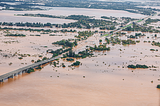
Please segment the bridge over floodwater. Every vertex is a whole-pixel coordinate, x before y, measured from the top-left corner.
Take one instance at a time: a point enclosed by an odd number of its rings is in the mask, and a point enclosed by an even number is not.
[[[32,64],[18,69],[7,73],[2,75],[0,75],[0,82],[3,82],[5,79],[14,78],[14,76],[15,76],[28,71],[28,69],[38,67],[39,66],[47,63],[57,59],[61,57],[60,56],[56,56],[58,57],[51,58],[47,60],[42,61],[35,63]]]

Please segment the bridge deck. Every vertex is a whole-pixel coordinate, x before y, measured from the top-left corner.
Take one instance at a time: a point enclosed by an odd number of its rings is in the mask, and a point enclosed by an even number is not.
[[[35,63],[32,64],[18,69],[7,73],[2,75],[0,75],[0,82],[2,82],[4,80],[9,78],[10,77],[15,75],[16,74],[21,73],[21,72],[31,68],[33,68],[43,64],[47,63],[56,59],[60,58],[60,56],[59,56],[46,60]]]

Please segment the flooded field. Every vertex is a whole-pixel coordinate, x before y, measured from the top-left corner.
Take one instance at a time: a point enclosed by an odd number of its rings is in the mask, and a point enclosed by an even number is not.
[[[115,67],[109,68],[103,64],[102,64],[104,60],[104,56],[100,56],[96,58],[80,60],[83,64],[82,66],[73,70],[66,68],[60,68],[56,69],[48,65],[43,70],[27,75],[20,76],[13,80],[9,80],[7,83],[3,84],[0,91],[1,95],[0,100],[1,98],[0,104],[7,106],[13,105],[14,106],[20,105],[31,106],[45,106],[43,105],[52,106],[75,106],[75,105],[79,106],[83,105],[87,106],[94,105],[104,106],[108,105],[115,106],[119,105],[120,106],[158,106],[159,98],[159,90],[155,89],[158,82],[157,79],[159,77],[158,72],[154,72],[149,70],[134,70],[132,73],[132,70],[124,69]],[[106,57],[105,63],[107,63],[110,59]],[[96,63],[100,66],[95,66]],[[153,80],[153,83],[150,81]],[[82,77],[85,76],[85,78]]]
[[[140,14],[130,13],[125,11],[115,10],[110,10],[94,9],[77,8],[73,8],[57,7],[53,7],[49,10],[37,11],[10,11],[4,10],[6,11],[0,11],[0,17],[1,15],[0,22],[38,22],[45,23],[49,22],[53,24],[61,24],[66,23],[75,22],[74,20],[62,19],[55,19],[49,18],[33,17],[28,17],[14,16],[14,14],[22,14],[27,13],[38,14],[36,13],[45,14],[56,15],[60,16],[61,15],[66,16],[75,14],[73,15],[80,15],[95,16],[95,18],[100,18],[102,16],[106,16],[123,17],[127,17],[138,18],[142,18],[146,16]]]
[[[107,44],[107,47],[111,47],[110,51],[94,52],[94,56],[83,59],[74,59],[83,63],[78,67],[67,67],[74,62],[68,62],[64,59],[60,59],[56,67],[51,63],[46,64],[43,68],[29,74],[27,73],[17,76],[12,79],[6,80],[0,84],[0,106],[48,106],[119,106],[159,106],[160,96],[160,91],[156,87],[160,82],[160,47],[151,45],[152,41],[159,42],[160,40],[160,36],[159,32],[155,38],[155,33],[143,33],[147,35],[137,39],[131,39],[136,41],[138,40],[141,42],[131,45]],[[48,36],[56,33],[51,33],[44,34],[41,32],[29,31],[0,30],[0,75],[33,63],[30,61],[41,59],[44,57],[50,57],[53,55],[46,52],[49,48],[55,50],[62,47],[57,45],[52,45],[52,43],[64,39],[75,39],[75,35],[79,34],[76,32],[58,33],[54,36]],[[23,22],[27,21],[32,22],[38,21],[43,22],[46,20],[52,23],[58,22],[62,23],[68,21],[70,22],[74,20],[66,20],[62,21],[61,19],[53,21],[54,19],[30,17],[20,17],[14,16],[14,14],[25,13],[39,13],[57,15],[68,15],[75,14],[80,15],[80,14],[92,16],[99,18],[103,15],[108,16],[115,16],[119,17],[123,16],[137,18],[145,17],[143,15],[135,14],[122,11],[109,10],[64,8],[55,7],[47,11],[23,11],[19,12],[13,11],[0,11],[1,18],[0,21],[18,22],[22,19]],[[86,49],[86,46],[90,46],[99,45],[99,41],[101,38],[102,42],[106,44],[105,37],[100,37],[100,33],[95,33],[94,35],[85,40],[78,42],[78,46],[74,47],[72,51],[78,52]],[[140,64],[150,66],[156,66],[146,69],[130,69],[126,67],[132,64]],[[128,40],[127,35],[134,35],[142,32],[124,32],[127,34],[125,35],[117,37],[122,40]],[[25,34],[25,37],[10,37],[5,35],[10,33],[19,34]],[[78,31],[96,31],[94,30],[102,31],[97,28],[89,30],[87,29],[79,29],[73,28]],[[61,30],[61,28],[54,28],[51,30]],[[65,68],[61,67],[63,62],[66,66]],[[22,60],[18,58],[25,54]],[[157,50],[152,52],[151,49]],[[107,29],[103,31],[109,32]]]
[[[136,7],[148,8],[154,8],[152,9],[156,8],[154,9],[160,9],[160,7],[158,6],[138,6]]]
[[[49,22],[53,24],[61,24],[65,23],[76,22],[73,20],[65,19],[49,18],[35,17],[28,17],[14,16],[14,14],[24,13],[25,12],[20,12],[6,11],[0,11],[0,17],[1,15],[0,22],[14,22],[12,23],[21,22],[33,22],[31,23],[36,22],[46,23]],[[26,13],[31,13],[28,11],[26,12],[25,10]],[[40,13],[42,12],[40,11],[39,11]]]
[[[43,105],[52,106],[79,106],[83,105],[88,106],[93,105],[104,106],[108,105],[113,106],[158,106],[159,102],[159,97],[160,91],[156,87],[159,83],[158,79],[160,78],[159,67],[160,59],[159,61],[160,51],[159,47],[153,46],[149,43],[144,43],[144,41],[153,41],[151,40],[159,41],[160,33],[157,38],[154,38],[152,33],[145,33],[147,36],[140,38],[140,42],[135,45],[124,46],[122,45],[116,45],[112,46],[110,43],[111,50],[107,52],[96,52],[94,57],[83,59],[77,59],[83,64],[78,67],[73,68],[67,67],[65,68],[59,67],[55,67],[51,64],[49,64],[42,69],[37,71],[30,74],[24,74],[8,80],[1,84],[0,91],[1,96],[0,105],[4,105],[7,106],[11,105],[16,106],[20,105],[31,106],[45,106]],[[58,48],[50,44],[54,41],[63,39],[74,38],[73,35],[62,36],[58,36],[52,37],[47,35],[43,35],[39,37],[35,36],[30,36],[27,34],[28,36],[23,38],[5,37],[1,35],[1,49],[7,53],[11,53],[12,54],[17,51],[21,53],[37,54],[37,55],[41,54],[44,56],[51,56],[44,51],[49,48],[55,49]],[[38,59],[39,57],[34,57],[30,56],[20,60],[16,57],[12,57],[8,58],[2,57],[0,66],[1,74],[26,65],[21,63],[31,64],[31,59]],[[83,50],[86,45],[93,46],[93,41],[95,45],[98,44],[99,39],[102,39],[105,43],[104,38],[101,38],[96,34],[88,39],[87,42],[85,41],[80,42],[78,47],[75,48],[75,50]],[[128,69],[126,66],[130,64],[145,64],[149,66],[153,65],[157,66],[156,70],[151,69],[153,68],[145,69]],[[2,41],[10,41],[12,40],[20,42],[18,43],[7,44]],[[67,66],[72,64],[68,62],[61,60],[59,66],[63,63]],[[127,35],[133,34],[137,32],[127,32]],[[158,49],[158,51],[153,52],[149,50],[152,49]],[[127,39],[124,35],[119,39]],[[8,65],[9,61],[14,63],[12,65]],[[42,46],[47,46],[47,48],[42,48]],[[28,33],[27,31],[22,33]]]
[[[0,51],[1,49],[0,56],[1,60],[0,61],[0,74],[3,74],[14,70],[18,68],[22,67],[26,65],[32,64],[31,60],[35,60],[40,59],[39,56],[40,55],[42,55],[44,57],[51,57],[52,55],[46,53],[46,50],[51,49],[55,50],[61,47],[57,46],[52,45],[53,42],[64,39],[69,39],[74,38],[74,35],[76,34],[68,34],[68,36],[49,36],[49,34],[41,34],[41,36],[36,36],[36,35],[40,34],[38,32],[20,31],[10,31],[13,33],[19,33],[26,34],[26,37],[11,37],[3,36],[7,34],[2,31],[0,31]],[[25,57],[21,60],[17,58],[22,56],[19,55],[17,54],[29,54],[30,56]],[[12,63],[12,65],[8,65],[11,63]],[[31,36],[32,35],[33,35],[35,36]]]

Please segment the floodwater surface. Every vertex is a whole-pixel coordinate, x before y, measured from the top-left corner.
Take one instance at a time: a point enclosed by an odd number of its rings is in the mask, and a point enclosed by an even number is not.
[[[58,67],[56,67],[51,63],[45,66],[41,70],[37,70],[29,74],[26,73],[18,76],[16,76],[12,79],[6,80],[0,84],[0,106],[70,106],[158,106],[160,99],[160,91],[155,87],[159,84],[160,74],[160,70],[159,66],[160,62],[160,51],[159,47],[153,46],[149,43],[144,43],[144,41],[159,41],[160,34],[157,34],[158,38],[154,38],[154,34],[149,33],[145,33],[147,36],[137,39],[132,39],[141,41],[135,45],[112,45],[110,44],[106,46],[112,47],[110,51],[98,52],[94,52],[94,57],[82,59],[74,59],[83,63],[78,67],[67,67],[74,62],[67,62],[61,58],[59,61]],[[51,49],[55,50],[62,47],[56,45],[52,45],[53,42],[62,40],[63,39],[73,39],[77,33],[65,33],[60,36],[49,36],[49,34],[40,34],[42,32],[16,31],[12,31],[0,30],[0,75],[9,72],[27,65],[32,64],[31,60],[42,59],[38,56],[42,55],[44,57],[50,57],[53,55],[45,52],[47,49]],[[143,15],[125,12],[126,11],[112,10],[84,9],[55,7],[47,11],[0,11],[1,18],[0,21],[17,22],[21,21],[26,22],[40,22],[63,23],[67,21],[72,22],[74,20],[68,20],[54,19],[35,17],[22,17],[14,16],[14,14],[27,13],[38,13],[56,15],[74,15],[72,14],[95,16],[95,18],[99,18],[102,16],[112,16],[121,17],[123,16],[128,17],[139,18],[144,17]],[[95,34],[86,41],[82,41],[78,43],[78,46],[73,49],[76,53],[86,48],[86,46],[94,46],[95,44],[99,45],[99,39],[102,39],[102,43],[105,43],[105,37],[100,37],[100,34]],[[155,65],[158,68],[140,69],[128,69],[127,66],[131,64],[145,64],[149,66]],[[8,33],[21,33],[26,35],[26,37],[11,37],[3,36]],[[21,60],[17,58],[22,54],[30,54],[30,56],[24,57]],[[129,35],[133,34],[134,36],[135,32],[125,32]],[[62,68],[62,63],[66,64],[66,68]],[[127,37],[125,36],[120,37],[120,39],[127,39]],[[156,49],[159,51],[150,51],[150,49]],[[34,36],[39,35],[41,36]]]
[[[1,15],[0,22],[31,22],[38,22],[45,23],[49,22],[53,24],[61,24],[66,23],[75,22],[75,20],[62,19],[52,18],[33,17],[19,16],[14,16],[14,14],[22,14],[27,13],[38,14],[38,13],[42,14],[59,15],[57,16],[64,15],[62,16],[75,15],[80,15],[95,16],[95,18],[100,18],[102,16],[106,16],[111,17],[109,16],[120,17],[127,17],[138,18],[142,18],[146,16],[140,14],[130,13],[125,11],[117,10],[110,10],[98,9],[94,9],[78,8],[74,8],[58,7],[49,7],[52,9],[48,10],[31,11],[7,11],[9,10],[0,11],[0,17]]]
[[[67,62],[62,59],[59,60],[60,64],[56,65],[61,67],[55,67],[51,64],[49,64],[42,69],[29,74],[25,74],[17,76],[13,79],[5,80],[5,82],[1,83],[0,90],[0,105],[5,106],[44,106],[83,106],[81,105],[88,106],[159,106],[160,95],[159,97],[160,91],[156,87],[159,83],[158,79],[160,78],[159,67],[160,59],[159,61],[160,51],[159,47],[153,46],[149,43],[143,43],[146,41],[152,40],[159,41],[159,38],[156,39],[150,33],[146,33],[147,36],[138,39],[140,43],[133,45],[114,45],[116,46],[107,45],[111,47],[111,51],[101,52],[96,52],[94,57],[82,59],[77,59],[83,64],[78,67],[73,68],[67,67],[73,63],[71,62]],[[43,35],[38,38],[34,36],[28,36],[25,38],[15,38],[20,41],[19,45],[24,46],[22,42],[24,41],[28,39],[29,41],[34,43],[35,47],[42,43],[42,44],[52,48],[50,44],[53,41],[61,40],[63,36],[58,38],[56,37],[51,39],[48,35]],[[85,44],[89,45],[93,45],[93,40],[96,45],[100,39],[104,40],[106,38],[100,38],[98,35],[93,35],[95,36],[89,38],[87,42],[85,41],[80,42],[81,44],[75,48],[79,49],[84,49]],[[149,66],[153,65],[157,67],[153,72],[154,68],[146,69],[128,69],[126,66],[130,64],[145,64]],[[159,50],[154,52],[150,51],[151,48]],[[66,66],[66,68],[62,68],[61,65],[63,62]],[[119,39],[127,39],[124,35]],[[136,32],[126,33],[129,34],[133,34]],[[72,38],[73,36],[68,36],[68,38]],[[31,51],[31,49],[27,49],[26,51]],[[1,64],[1,69],[3,68],[3,64]],[[27,44],[30,48],[31,44]],[[2,62],[8,61],[4,59]],[[23,59],[28,63],[27,59]],[[11,61],[15,58],[10,58]],[[15,61],[24,61],[22,60],[17,60]],[[5,46],[9,47],[6,43]],[[31,40],[30,37],[34,37]],[[46,39],[43,41],[44,37]],[[158,33],[158,37],[160,36]],[[157,55],[158,57],[154,56]]]

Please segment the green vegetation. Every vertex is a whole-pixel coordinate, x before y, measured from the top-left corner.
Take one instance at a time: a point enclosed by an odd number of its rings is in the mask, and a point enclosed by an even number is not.
[[[19,60],[20,58],[20,60],[24,58],[22,57],[18,57]]]
[[[93,19],[93,17],[86,16],[82,15],[71,15],[66,17],[64,16],[56,16],[44,14],[18,14],[18,16],[27,16],[42,17],[57,18],[70,19],[77,20],[77,22],[70,23],[66,24],[67,23],[61,24],[53,24],[49,23],[45,24],[39,23],[33,23],[33,24],[26,22],[28,23],[18,23],[14,24],[16,26],[20,26],[35,27],[50,27],[52,28],[54,26],[58,28],[84,28],[89,29],[97,27],[104,26],[102,27],[109,25],[113,25],[112,21],[103,20],[97,19]],[[13,24],[13,23],[2,23],[2,25],[6,25],[13,26]],[[116,27],[111,27],[111,29],[112,29]]]
[[[140,40],[137,40],[136,43],[140,43]]]
[[[34,69],[43,69],[41,68],[43,67],[39,66]]]
[[[30,56],[30,54],[18,54],[18,56],[25,57]]]
[[[17,16],[26,16],[37,17],[41,17],[54,18],[68,19],[78,20],[83,19],[92,18],[92,17],[81,15],[77,15],[63,16],[58,16],[45,14],[29,14],[25,13],[27,14],[17,14]]]
[[[47,51],[48,53],[52,53],[53,54],[52,57],[55,57],[62,54],[63,53],[67,52],[71,50],[71,48],[64,49],[60,48],[62,49],[58,49],[54,51],[52,49],[48,49]]]
[[[159,21],[160,21],[160,19],[154,19],[148,18],[143,25],[146,26],[147,26],[147,24],[155,23]]]
[[[129,65],[126,67],[136,69],[136,66],[134,65]]]
[[[111,26],[107,26],[98,28],[101,30],[113,30],[117,28],[113,25]]]
[[[160,89],[160,85],[157,85],[157,88]]]
[[[102,44],[104,45],[99,45],[97,48],[96,44],[94,47],[90,47],[90,50],[93,51],[106,51],[104,50],[109,51],[110,51],[110,47],[106,47],[106,44]]]
[[[73,33],[78,31],[74,30],[71,30],[73,29],[67,30],[68,29],[64,29],[60,30],[59,31],[57,30],[52,31],[55,33],[58,32],[66,33],[67,32],[72,32]]]
[[[56,68],[56,64],[57,64],[54,60],[53,64]]]
[[[78,31],[74,30],[71,30],[73,29],[69,30],[65,29],[59,30],[54,30],[46,29],[48,30],[42,29],[35,29],[27,28],[29,29],[23,28],[10,28],[6,27],[2,28],[0,26],[0,30],[14,30],[27,31],[31,31],[29,32],[33,31],[34,32],[35,31],[40,32],[44,32],[42,33],[43,35],[46,31],[46,33],[50,33],[54,32],[55,33],[60,32],[64,33],[69,32],[73,32],[73,33]]]
[[[157,37],[157,34],[155,34],[154,37]]]
[[[50,58],[44,57],[43,56],[42,60],[38,59],[37,61],[34,61],[35,63],[43,61],[48,59]]]
[[[62,41],[58,41],[51,44],[55,44],[62,45],[65,47],[71,47],[72,49],[73,46],[77,46],[77,41],[75,40],[74,42],[70,42],[70,40],[60,40]]]
[[[72,61],[73,60],[74,61],[74,59],[72,59],[73,58],[84,58],[92,56],[94,54],[91,52],[96,51],[105,51],[105,50],[109,51],[110,49],[110,47],[106,47],[106,44],[102,44],[104,45],[99,45],[97,48],[96,44],[94,47],[88,47],[86,50],[78,52],[78,54],[77,54],[71,50],[69,50],[69,52],[65,54],[63,54],[63,58],[66,58],[67,58],[67,62],[68,61]],[[68,58],[66,57],[72,57],[72,58]]]
[[[47,32],[51,32],[51,30],[38,29],[34,29],[28,28],[30,29],[22,28],[6,28],[8,27],[1,28],[0,26],[0,30],[14,30],[27,31],[31,31],[29,32],[33,31],[42,32],[40,31]]]
[[[122,20],[132,21],[137,20],[139,20],[134,18],[128,17],[121,17]]]
[[[36,61],[35,62],[35,63],[43,61],[39,59]]]
[[[141,65],[137,64],[138,65],[129,65],[126,67],[135,69],[138,68],[145,68],[143,69],[148,68],[149,68],[149,67],[145,65]]]
[[[86,40],[86,39],[94,34],[94,32],[88,31],[81,31],[83,32],[78,32],[78,36],[74,36],[77,38],[79,38],[74,40],[74,39],[63,40],[55,42],[51,43],[53,44],[55,44],[62,45],[64,47],[70,47],[71,48],[78,45],[78,43],[77,42],[81,40]]]
[[[152,45],[155,46],[156,46],[160,47],[160,43],[158,42],[152,41]]]
[[[74,54],[76,53],[72,51],[72,47],[76,46],[79,44],[76,42],[80,41],[81,40],[86,40],[86,39],[94,34],[94,32],[88,31],[84,31],[82,32],[78,32],[78,36],[75,36],[79,38],[79,40],[77,41],[76,39],[71,39],[58,41],[51,44],[56,44],[64,46],[62,47],[64,48],[68,48],[64,50],[62,49],[57,49],[56,51],[50,50],[48,50],[46,51],[53,54],[52,58],[53,57],[54,57],[66,52],[69,52],[65,54],[63,54],[63,58],[71,57],[76,58],[85,58],[93,55],[90,50],[86,49],[85,51],[82,51],[77,54]]]
[[[130,24],[125,26],[121,29],[124,29],[128,27],[133,25],[134,24]]]
[[[144,43],[147,43],[147,41],[144,41]]]
[[[26,16],[37,17],[41,17],[54,18],[60,18],[65,19],[65,16],[57,16],[44,14],[31,14],[25,13],[27,14],[18,14],[15,16]]]
[[[104,34],[106,35],[102,35],[105,36],[109,36],[109,34]]]
[[[100,38],[99,42],[102,43],[102,40]]]
[[[38,23],[33,23],[25,22],[27,23],[19,22],[15,23],[9,22],[0,22],[0,25],[5,26],[15,26],[28,27],[48,27],[52,28],[53,25],[50,23],[45,23],[45,24],[38,22],[40,23],[36,22]]]
[[[136,44],[136,41],[134,41],[130,39],[126,40],[122,40],[116,37],[111,37],[110,39],[106,37],[106,39],[105,37],[106,44],[110,44],[111,42],[112,45],[119,44],[125,45]]]
[[[141,19],[136,22],[139,22],[144,21]]]
[[[94,32],[88,31],[81,31],[83,32],[78,32],[78,36],[74,36],[80,40],[86,40],[86,39],[94,34]]]
[[[25,37],[27,35],[21,34],[8,34],[4,36],[10,36],[21,37]]]
[[[77,61],[72,64],[70,65],[73,66],[79,66],[81,62]]]
[[[62,58],[64,58],[68,57],[79,58],[85,58],[93,55],[93,54],[89,49],[85,49],[87,50],[81,51],[77,54],[74,54],[76,53],[71,50],[67,53],[62,56],[66,56]]]
[[[34,61],[35,60],[31,60],[32,64]]]
[[[74,61],[74,59],[72,58],[68,58],[65,60],[70,61]]]
[[[155,49],[150,49],[150,51],[155,51]]]
[[[103,20],[97,19],[90,19],[87,18],[83,19],[79,19],[77,22],[65,24],[56,26],[56,27],[69,28],[69,27],[72,28],[84,28],[89,29],[102,26],[112,25],[113,23],[110,21]]]
[[[33,70],[35,69],[31,68],[29,69],[28,69],[27,73],[30,73],[35,71]]]
[[[123,31],[136,31],[147,32],[156,33],[160,33],[160,31],[155,29],[152,29],[152,27],[146,27],[139,25],[133,24],[133,27],[131,24],[128,28],[127,26],[123,28]]]
[[[39,57],[44,57],[41,55],[39,55]]]
[[[42,61],[49,59],[50,58],[44,57],[43,57]]]
[[[67,67],[63,64],[65,63],[62,63],[62,67],[64,68]]]
[[[128,39],[129,40],[122,40],[122,45],[126,45],[129,44],[127,45],[132,44],[136,44],[136,42],[132,40]]]
[[[111,19],[111,17],[103,16],[100,17],[106,19]]]
[[[134,37],[134,35],[131,35],[126,37],[136,39],[134,38],[138,39],[136,38],[146,36],[145,34],[137,33],[136,32]]]
[[[92,17],[81,15],[71,15],[66,17],[64,18],[66,19],[70,19],[77,20],[81,20],[85,19],[94,18]]]

